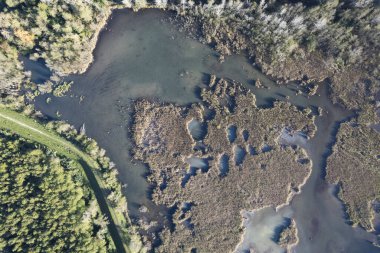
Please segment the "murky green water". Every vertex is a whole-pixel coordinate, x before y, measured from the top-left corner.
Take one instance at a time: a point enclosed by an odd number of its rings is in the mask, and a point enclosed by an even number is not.
[[[308,98],[304,95],[296,95],[297,85],[278,86],[253,67],[244,56],[230,56],[222,65],[218,61],[218,55],[209,47],[187,37],[166,20],[168,13],[156,10],[147,10],[136,13],[128,10],[115,11],[106,29],[101,35],[95,53],[95,61],[85,74],[70,77],[75,83],[68,97],[53,98],[50,104],[45,103],[46,95],[36,99],[36,107],[44,113],[54,118],[58,110],[62,114],[61,118],[78,127],[85,123],[87,135],[97,140],[101,147],[106,149],[110,157],[117,165],[120,179],[125,186],[124,191],[128,199],[131,216],[149,220],[154,219],[163,220],[164,213],[153,206],[149,199],[149,189],[144,177],[147,171],[144,165],[131,161],[129,131],[131,116],[131,104],[134,99],[146,97],[162,101],[183,104],[199,101],[198,96],[199,87],[203,87],[205,78],[209,74],[236,80],[245,84],[256,94],[259,105],[268,106],[275,99],[284,100],[287,96],[295,106],[315,108],[319,106],[324,109],[323,116],[317,119],[318,132],[316,136],[308,142],[307,150],[313,162],[312,176],[303,188],[301,194],[295,198],[291,206],[291,216],[295,217],[299,232],[300,241],[294,252],[380,252],[368,242],[376,237],[361,230],[356,231],[344,222],[342,207],[330,191],[328,186],[322,179],[324,163],[338,122],[346,118],[351,114],[329,103],[323,86],[318,95]],[[141,205],[146,206],[154,212],[143,216],[138,210]],[[256,88],[251,84],[258,78],[266,88]],[[256,228],[269,227],[265,224],[253,224]],[[270,216],[274,214],[272,210],[259,215]],[[268,220],[274,221],[278,219],[261,218],[262,223]],[[290,216],[288,211],[286,215],[279,212],[282,217]]]

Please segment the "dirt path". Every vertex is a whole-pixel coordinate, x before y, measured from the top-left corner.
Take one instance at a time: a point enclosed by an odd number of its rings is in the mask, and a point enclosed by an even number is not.
[[[116,247],[117,252],[126,253],[133,252],[127,245],[125,240],[123,240],[123,233],[119,231],[118,227],[123,228],[125,222],[120,222],[115,213],[112,207],[108,204],[105,192],[101,189],[104,189],[103,184],[100,179],[93,170],[99,169],[99,164],[87,154],[83,152],[73,144],[66,140],[48,131],[49,130],[43,131],[45,127],[32,119],[18,113],[5,108],[0,107],[0,128],[4,128],[16,133],[23,137],[39,143],[66,156],[77,160],[82,167],[99,205],[102,213],[107,217],[109,222],[108,227],[111,236]]]

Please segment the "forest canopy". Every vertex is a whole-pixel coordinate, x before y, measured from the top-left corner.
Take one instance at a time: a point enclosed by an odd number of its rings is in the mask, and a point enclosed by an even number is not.
[[[88,184],[80,166],[77,162],[64,157],[59,156],[52,151],[46,148],[7,131],[0,131],[0,252],[114,252],[114,246],[107,229],[107,222],[101,213],[95,197]]]

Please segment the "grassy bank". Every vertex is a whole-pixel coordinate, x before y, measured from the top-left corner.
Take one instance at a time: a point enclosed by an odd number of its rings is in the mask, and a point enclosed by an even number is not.
[[[119,211],[115,210],[109,202],[107,198],[106,188],[99,171],[100,167],[97,161],[87,154],[82,151],[75,145],[61,137],[56,133],[46,128],[35,120],[16,112],[8,109],[0,105],[0,128],[9,130],[23,137],[39,143],[60,154],[76,161],[80,164],[87,179],[91,187],[94,192],[102,212],[109,220],[108,228],[114,243],[118,252],[139,252],[140,250],[138,246],[137,248],[130,246],[135,244],[134,234],[127,230],[131,227],[129,219]]]

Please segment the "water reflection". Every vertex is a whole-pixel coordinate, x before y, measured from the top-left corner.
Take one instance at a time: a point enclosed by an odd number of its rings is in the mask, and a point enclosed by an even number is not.
[[[155,207],[149,198],[149,187],[144,177],[147,172],[145,165],[132,161],[130,153],[132,146],[130,139],[131,116],[134,100],[143,97],[185,105],[199,100],[199,87],[205,87],[205,73],[213,74],[242,82],[256,94],[258,106],[268,107],[276,100],[288,101],[301,108],[310,107],[316,113],[319,107],[324,111],[323,116],[317,118],[318,131],[315,137],[307,142],[309,146],[307,151],[312,161],[313,171],[309,180],[302,189],[302,193],[291,204],[299,232],[300,244],[294,248],[294,252],[380,252],[369,244],[371,234],[355,230],[345,223],[341,205],[331,192],[328,185],[321,179],[327,151],[333,142],[337,123],[347,118],[351,114],[331,104],[327,97],[327,88],[323,84],[317,95],[309,97],[304,94],[297,94],[299,86],[294,83],[288,86],[279,86],[253,67],[244,56],[235,56],[227,57],[224,63],[220,64],[216,53],[208,47],[192,39],[177,31],[175,26],[164,20],[168,14],[157,10],[144,10],[136,13],[128,10],[120,10],[115,12],[107,30],[102,32],[94,54],[95,60],[86,73],[68,77],[75,82],[68,97],[54,98],[48,106],[45,102],[46,95],[38,98],[35,104],[37,108],[50,117],[56,118],[56,112],[60,111],[61,118],[80,128],[85,122],[87,135],[97,140],[101,147],[105,148],[108,154],[118,167],[120,180],[127,186],[124,190],[127,197],[132,217],[141,218],[148,223],[153,220],[163,223],[165,207]],[[258,253],[274,243],[272,239],[275,228],[283,223],[284,217],[279,217],[274,210],[268,209],[264,216],[254,218],[251,225],[256,229],[248,231],[256,241],[256,246]],[[48,73],[33,64],[26,64],[27,68],[33,71],[36,78],[42,81],[39,75],[46,77]],[[255,155],[258,147],[248,147],[249,155]],[[265,88],[260,88],[253,85],[258,79]],[[142,205],[149,210],[143,214],[138,210]],[[190,167],[189,176],[193,175],[198,168]],[[229,170],[222,164],[221,174]],[[233,143],[235,134],[227,133]]]

